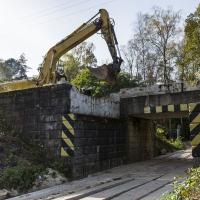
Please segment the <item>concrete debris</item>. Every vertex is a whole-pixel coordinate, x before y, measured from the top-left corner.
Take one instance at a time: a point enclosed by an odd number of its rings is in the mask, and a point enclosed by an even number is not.
[[[43,175],[39,175],[36,180],[32,189],[30,190],[33,191],[38,190],[50,187],[57,185],[62,184],[65,182],[67,182],[67,179],[55,170],[54,170],[50,168],[48,168],[47,171],[47,173]]]
[[[0,200],[3,200],[7,198],[9,194],[9,191],[5,189],[1,189],[3,190],[0,190]]]
[[[71,113],[75,113],[93,116],[102,117],[115,118],[119,118],[120,113],[119,112],[119,99],[109,98],[101,97],[103,98],[96,98],[89,96],[81,94],[76,88],[72,87],[70,91],[70,100],[71,98],[70,111]]]
[[[165,155],[167,152],[167,150],[166,149],[162,149],[161,151],[161,155]]]

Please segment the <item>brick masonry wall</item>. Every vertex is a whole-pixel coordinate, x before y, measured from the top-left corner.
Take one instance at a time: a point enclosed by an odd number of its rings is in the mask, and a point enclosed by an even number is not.
[[[82,177],[94,172],[116,166],[123,163],[125,156],[125,140],[124,123],[117,119],[104,118],[79,115],[74,115],[76,119],[70,121],[65,119],[70,113],[70,102],[71,104],[70,94],[71,86],[66,84],[49,86],[5,93],[0,93],[0,117],[6,120],[9,126],[14,130],[21,133],[30,139],[35,141],[44,146],[48,151],[50,155],[66,160],[66,164],[71,166],[74,177]],[[66,127],[69,129],[67,133]]]
[[[4,118],[12,129],[23,134],[24,136],[37,142],[37,141],[47,149],[52,154],[56,156],[60,156],[60,137],[62,126],[61,117],[63,113],[69,112],[70,104],[69,92],[71,87],[70,85],[56,85],[54,86],[29,89],[20,91],[16,91],[5,93],[0,93],[0,117]]]
[[[127,137],[126,135],[127,143],[126,149],[127,151],[127,161],[129,162],[133,162],[145,160],[150,159],[154,156],[154,140],[155,128],[152,120],[139,118],[129,118],[126,123],[127,123],[127,133],[126,131]]]
[[[116,119],[107,119],[82,116],[78,115],[75,124],[75,138],[74,142],[75,146],[75,152],[73,161],[74,167],[74,176],[84,175],[84,176],[88,174],[103,170],[120,165],[125,162],[125,150],[126,136],[124,130],[124,122]]]

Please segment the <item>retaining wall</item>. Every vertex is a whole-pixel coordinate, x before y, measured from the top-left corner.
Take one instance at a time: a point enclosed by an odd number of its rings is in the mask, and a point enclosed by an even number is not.
[[[14,131],[18,132],[32,140],[37,142],[45,148],[49,154],[65,160],[71,166],[74,177],[81,177],[93,172],[98,171],[122,164],[126,155],[125,150],[126,136],[124,130],[124,122],[118,119],[119,115],[119,103],[105,98],[99,99],[88,97],[77,92],[71,85],[65,84],[54,85],[4,93],[0,93],[0,116]]]

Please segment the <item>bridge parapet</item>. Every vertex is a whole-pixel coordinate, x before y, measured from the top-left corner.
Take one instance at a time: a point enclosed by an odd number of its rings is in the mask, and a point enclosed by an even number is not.
[[[133,88],[129,88],[121,89],[119,93],[120,98],[127,98],[141,96],[157,95],[161,94],[174,93],[187,91],[191,91],[200,90],[200,87],[198,86],[192,86],[186,83],[172,83],[170,84],[159,84],[148,86],[143,86]]]
[[[127,117],[131,116],[138,117],[152,117],[156,116],[154,114],[158,115],[161,114],[159,117],[174,117],[178,116],[175,114],[184,114],[182,115],[188,114],[187,104],[193,103],[200,102],[200,89],[196,90],[179,92],[174,92],[172,93],[168,92],[160,94],[147,94],[140,96],[130,96],[125,98],[121,98],[120,103],[120,112],[122,117]]]
[[[106,97],[100,98],[96,98],[82,94],[75,88],[73,86],[70,91],[70,112],[73,113],[86,115],[99,117],[112,118],[119,118],[120,116],[120,99],[118,98],[110,98]]]

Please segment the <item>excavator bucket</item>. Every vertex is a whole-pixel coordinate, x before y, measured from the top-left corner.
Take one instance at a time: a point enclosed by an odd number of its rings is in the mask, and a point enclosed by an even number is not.
[[[119,71],[115,72],[117,71],[113,69],[113,64],[109,64],[107,65],[105,64],[97,68],[93,68],[89,67],[88,68],[90,71],[97,79],[106,81],[107,82],[111,85],[115,84]]]

